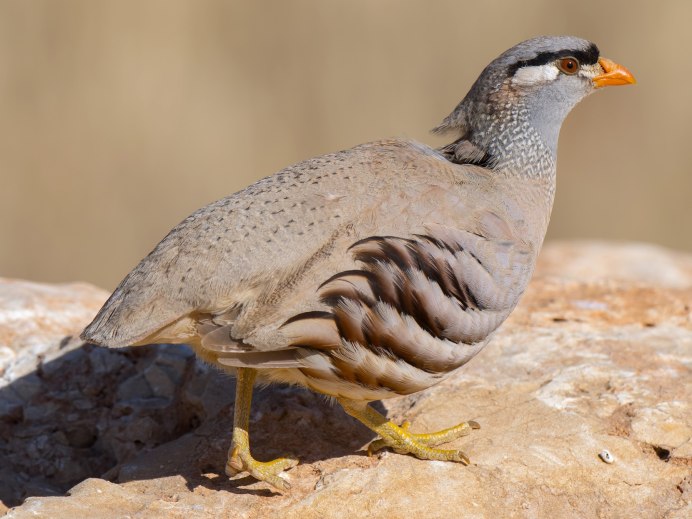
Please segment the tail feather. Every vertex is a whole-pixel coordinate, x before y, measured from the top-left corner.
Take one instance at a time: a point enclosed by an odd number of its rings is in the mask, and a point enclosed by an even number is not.
[[[160,297],[153,297],[145,291],[136,292],[127,290],[121,285],[111,296],[97,314],[93,320],[80,334],[80,338],[85,341],[97,345],[115,348],[145,344],[144,340],[151,336],[155,336],[156,332],[169,325],[189,313],[190,309],[180,307],[180,302],[167,301]]]

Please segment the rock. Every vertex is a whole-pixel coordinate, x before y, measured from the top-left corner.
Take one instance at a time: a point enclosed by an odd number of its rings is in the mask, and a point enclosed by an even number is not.
[[[0,436],[0,499],[5,505],[14,506],[27,497],[38,495],[61,495],[77,483],[94,476],[101,476],[141,452],[176,438],[198,425],[206,415],[204,406],[188,400],[186,388],[191,385],[204,392],[208,383],[218,382],[196,367],[193,354],[187,346],[169,345],[111,350],[84,344],[76,338],[109,295],[103,291],[83,284],[48,286],[25,282],[0,280],[0,340],[7,341],[4,347],[13,354],[0,359]],[[226,393],[232,397],[232,383],[226,378]]]
[[[144,375],[155,396],[171,400],[174,396],[176,388],[168,373],[158,365],[154,364],[145,369]]]
[[[35,370],[35,360],[37,356],[44,355],[50,350],[59,351],[69,343],[72,335],[77,333],[93,317],[94,313],[103,303],[108,294],[90,285],[82,283],[51,285],[12,280],[0,278],[0,360],[0,375],[5,380],[14,380]],[[56,341],[64,341],[56,345]]]
[[[205,365],[193,363],[188,348],[165,346],[112,351],[79,345],[85,356],[65,362],[61,371],[79,384],[60,384],[43,370],[23,374],[29,378],[15,389],[16,379],[0,389],[14,404],[0,405],[0,432],[22,456],[50,457],[49,445],[63,456],[32,472],[37,458],[0,463],[0,477],[12,490],[32,497],[8,512],[8,517],[155,517],[192,518],[233,517],[257,518],[380,517],[692,517],[692,256],[638,244],[569,243],[546,245],[534,279],[519,307],[483,352],[449,379],[420,394],[373,404],[396,421],[411,420],[413,431],[435,431],[467,418],[477,420],[483,427],[452,445],[463,448],[472,460],[471,466],[421,460],[391,453],[369,458],[360,451],[374,436],[320,396],[302,389],[275,386],[255,392],[251,434],[254,454],[261,460],[293,452],[303,463],[286,474],[292,485],[291,492],[281,496],[264,484],[243,476],[230,480],[222,474],[232,426],[232,380]],[[70,481],[82,480],[64,496],[51,495],[66,489],[61,469],[67,466]],[[39,419],[57,403],[59,411],[51,414],[52,431]],[[107,463],[93,464],[94,452],[108,452]],[[598,454],[609,451],[614,462],[606,464]],[[25,345],[41,342],[17,333]],[[30,405],[17,410],[16,402],[28,398]],[[137,444],[152,434],[146,449]],[[85,397],[70,393],[88,387]],[[61,321],[57,308],[51,321]]]
[[[126,401],[151,398],[153,395],[151,388],[143,374],[138,373],[122,382],[118,387],[116,394],[116,398],[122,401]]]

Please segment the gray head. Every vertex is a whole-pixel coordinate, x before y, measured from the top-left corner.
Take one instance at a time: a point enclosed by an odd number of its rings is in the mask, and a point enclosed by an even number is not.
[[[544,147],[554,160],[557,150],[557,141],[562,122],[573,107],[582,99],[601,86],[634,83],[634,79],[626,69],[600,56],[599,50],[595,44],[580,38],[568,36],[543,36],[522,42],[503,53],[485,68],[466,96],[450,115],[433,131],[438,132],[456,131],[461,138],[442,150],[452,161],[489,164],[507,162],[517,162],[507,155],[520,148],[513,135],[528,135],[536,141],[528,144]],[[516,132],[517,126],[527,131]]]

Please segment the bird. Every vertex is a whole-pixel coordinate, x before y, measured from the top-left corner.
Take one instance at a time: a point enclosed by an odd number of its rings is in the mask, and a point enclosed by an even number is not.
[[[378,435],[368,448],[371,453],[385,447],[423,459],[470,463],[463,451],[439,447],[480,427],[471,420],[442,431],[417,434],[387,419],[369,404],[374,401],[420,392],[444,380],[477,354],[511,313],[528,285],[548,226],[555,193],[558,136],[564,119],[578,102],[601,87],[636,83],[628,69],[602,56],[595,43],[573,36],[542,36],[518,43],[488,64],[463,99],[432,132],[449,136],[449,144],[436,148],[408,139],[386,139],[305,160],[202,208],[181,222],[125,277],[80,337],[88,343],[113,348],[160,343],[189,343],[199,358],[237,376],[232,438],[224,470],[229,477],[245,472],[283,492],[291,488],[284,472],[299,463],[290,455],[263,463],[251,456],[249,432],[250,409],[255,382],[295,384],[328,396]]]

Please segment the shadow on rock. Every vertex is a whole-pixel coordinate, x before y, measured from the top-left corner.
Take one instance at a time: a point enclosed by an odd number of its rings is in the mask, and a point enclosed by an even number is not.
[[[41,360],[36,370],[12,381],[0,389],[0,499],[6,506],[16,506],[29,496],[62,495],[71,487],[89,477],[101,477],[119,482],[183,475],[191,488],[202,485],[234,492],[273,495],[270,490],[246,490],[241,487],[255,481],[250,478],[228,479],[223,472],[231,437],[235,382],[233,378],[197,361],[188,346],[161,345],[113,350],[72,342],[66,337],[50,356]],[[296,456],[304,463],[350,454],[373,438],[373,434],[324,397],[300,388],[280,386],[255,389],[251,419],[251,445],[255,458],[265,460],[288,454]]]
[[[287,455],[295,457],[305,464],[352,454],[373,439],[373,433],[350,417],[338,406],[325,397],[299,387],[273,385],[263,388],[256,388],[252,405],[250,433],[252,454],[257,460],[266,461]],[[230,480],[224,472],[232,432],[233,402],[208,417],[193,431],[117,467],[114,481],[121,482],[159,478],[182,474],[191,490],[200,485],[213,490],[224,490],[235,493],[271,496],[277,494],[271,489],[247,489],[243,487],[257,483],[254,478],[240,476]],[[214,377],[223,378],[233,386],[236,381],[216,372]],[[384,408],[379,402],[373,406],[384,413]],[[227,392],[231,400],[235,392],[234,387]]]

